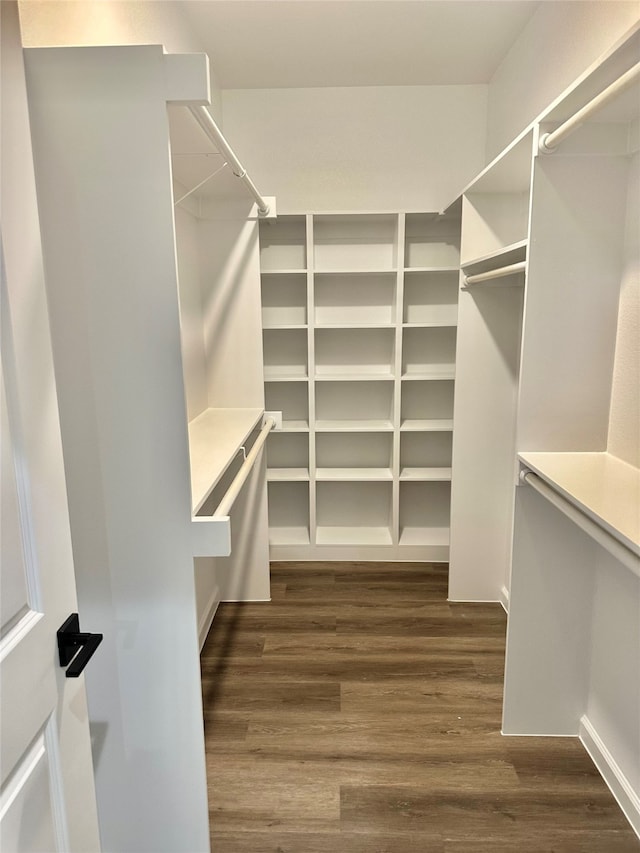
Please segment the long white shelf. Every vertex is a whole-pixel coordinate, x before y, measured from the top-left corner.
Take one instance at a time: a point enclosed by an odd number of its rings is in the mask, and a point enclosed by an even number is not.
[[[195,515],[256,426],[260,423],[263,413],[262,408],[208,408],[190,422],[188,426],[192,499],[192,513]]]
[[[498,267],[503,267],[526,260],[527,247],[528,241],[525,239],[501,248],[493,252],[483,256],[471,259],[462,263],[461,267],[467,275],[477,274],[491,270]]]
[[[305,527],[282,527],[276,526],[269,528],[269,543],[272,545],[300,545],[304,546],[310,543],[309,529]]]
[[[636,554],[640,556],[640,470],[607,453],[587,452],[545,453],[535,452],[519,453],[519,460],[573,505],[579,509],[589,518]]]
[[[340,526],[318,526],[316,536],[316,544],[321,545],[392,545],[391,531],[388,527]]]
[[[431,431],[438,432],[448,432],[453,431],[453,419],[404,419],[401,424],[400,429],[401,432],[427,432]]]
[[[373,468],[317,468],[316,477],[317,481],[379,481],[392,480],[393,476],[390,468]]]
[[[309,481],[309,470],[305,468],[281,467],[283,468],[267,468],[267,480],[270,482],[284,482],[305,481]]]
[[[393,432],[393,423],[389,420],[381,420],[377,419],[365,420],[329,420],[317,419],[315,427],[316,432]]]
[[[455,380],[455,365],[451,364],[434,365],[419,367],[411,367],[403,373],[401,379],[410,381],[421,380],[431,381],[434,380]]]
[[[413,545],[417,546],[426,545],[432,545],[449,546],[450,531],[448,527],[443,528],[425,527],[401,526],[399,545]]]
[[[451,467],[403,467],[400,472],[400,481],[444,482],[451,481]]]
[[[377,381],[390,381],[394,380],[394,376],[390,370],[385,372],[359,372],[354,371],[336,372],[325,372],[319,371],[316,367],[316,372],[313,378],[315,381],[348,382]]]

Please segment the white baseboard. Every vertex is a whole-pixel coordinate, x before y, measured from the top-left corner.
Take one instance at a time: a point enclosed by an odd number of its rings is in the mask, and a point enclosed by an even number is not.
[[[640,838],[640,794],[635,791],[585,714],[580,718],[579,737],[583,745],[589,754],[635,832]]]
[[[200,652],[202,650],[211,626],[220,601],[220,590],[216,585],[201,615],[198,624],[199,642]]]
[[[500,597],[499,601],[506,613],[508,614],[509,610],[510,593],[506,586],[502,585],[500,592]]]

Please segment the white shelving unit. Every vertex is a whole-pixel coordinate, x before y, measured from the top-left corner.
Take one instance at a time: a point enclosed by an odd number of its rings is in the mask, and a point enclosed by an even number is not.
[[[603,105],[589,103],[637,65],[640,46],[639,26],[568,90],[463,191],[460,275],[452,468],[450,599],[502,601],[509,613],[502,732],[507,735],[579,736],[639,836],[640,830],[640,484],[640,359],[638,355],[640,287],[640,85],[637,81]],[[540,141],[570,120],[571,133],[545,149]],[[442,485],[400,482],[400,488]],[[404,529],[414,529],[405,515]]]
[[[262,284],[266,409],[283,412],[283,432],[270,436],[267,449],[271,555],[274,559],[447,559],[459,264],[459,213],[445,214],[313,214],[285,216],[261,226]],[[287,521],[287,509],[292,509],[294,521]]]

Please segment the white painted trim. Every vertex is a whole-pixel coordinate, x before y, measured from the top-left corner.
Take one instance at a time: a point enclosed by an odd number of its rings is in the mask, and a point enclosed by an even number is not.
[[[205,643],[216,613],[219,604],[221,600],[219,587],[216,585],[198,622],[199,645],[200,653]]]
[[[504,584],[500,591],[500,597],[499,601],[506,613],[508,614],[509,610],[510,592]]]
[[[593,761],[635,832],[640,838],[640,797],[620,768],[586,715],[580,717],[579,736],[581,742]]]

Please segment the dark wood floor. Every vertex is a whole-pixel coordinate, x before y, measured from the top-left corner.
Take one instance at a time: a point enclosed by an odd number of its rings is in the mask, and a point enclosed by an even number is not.
[[[425,564],[282,563],[272,565],[272,603],[221,606],[202,654],[212,845],[214,853],[549,853],[637,853],[640,845],[580,743],[575,739],[507,738],[500,735],[502,685],[506,619],[500,605],[450,604],[446,601],[446,568]]]

